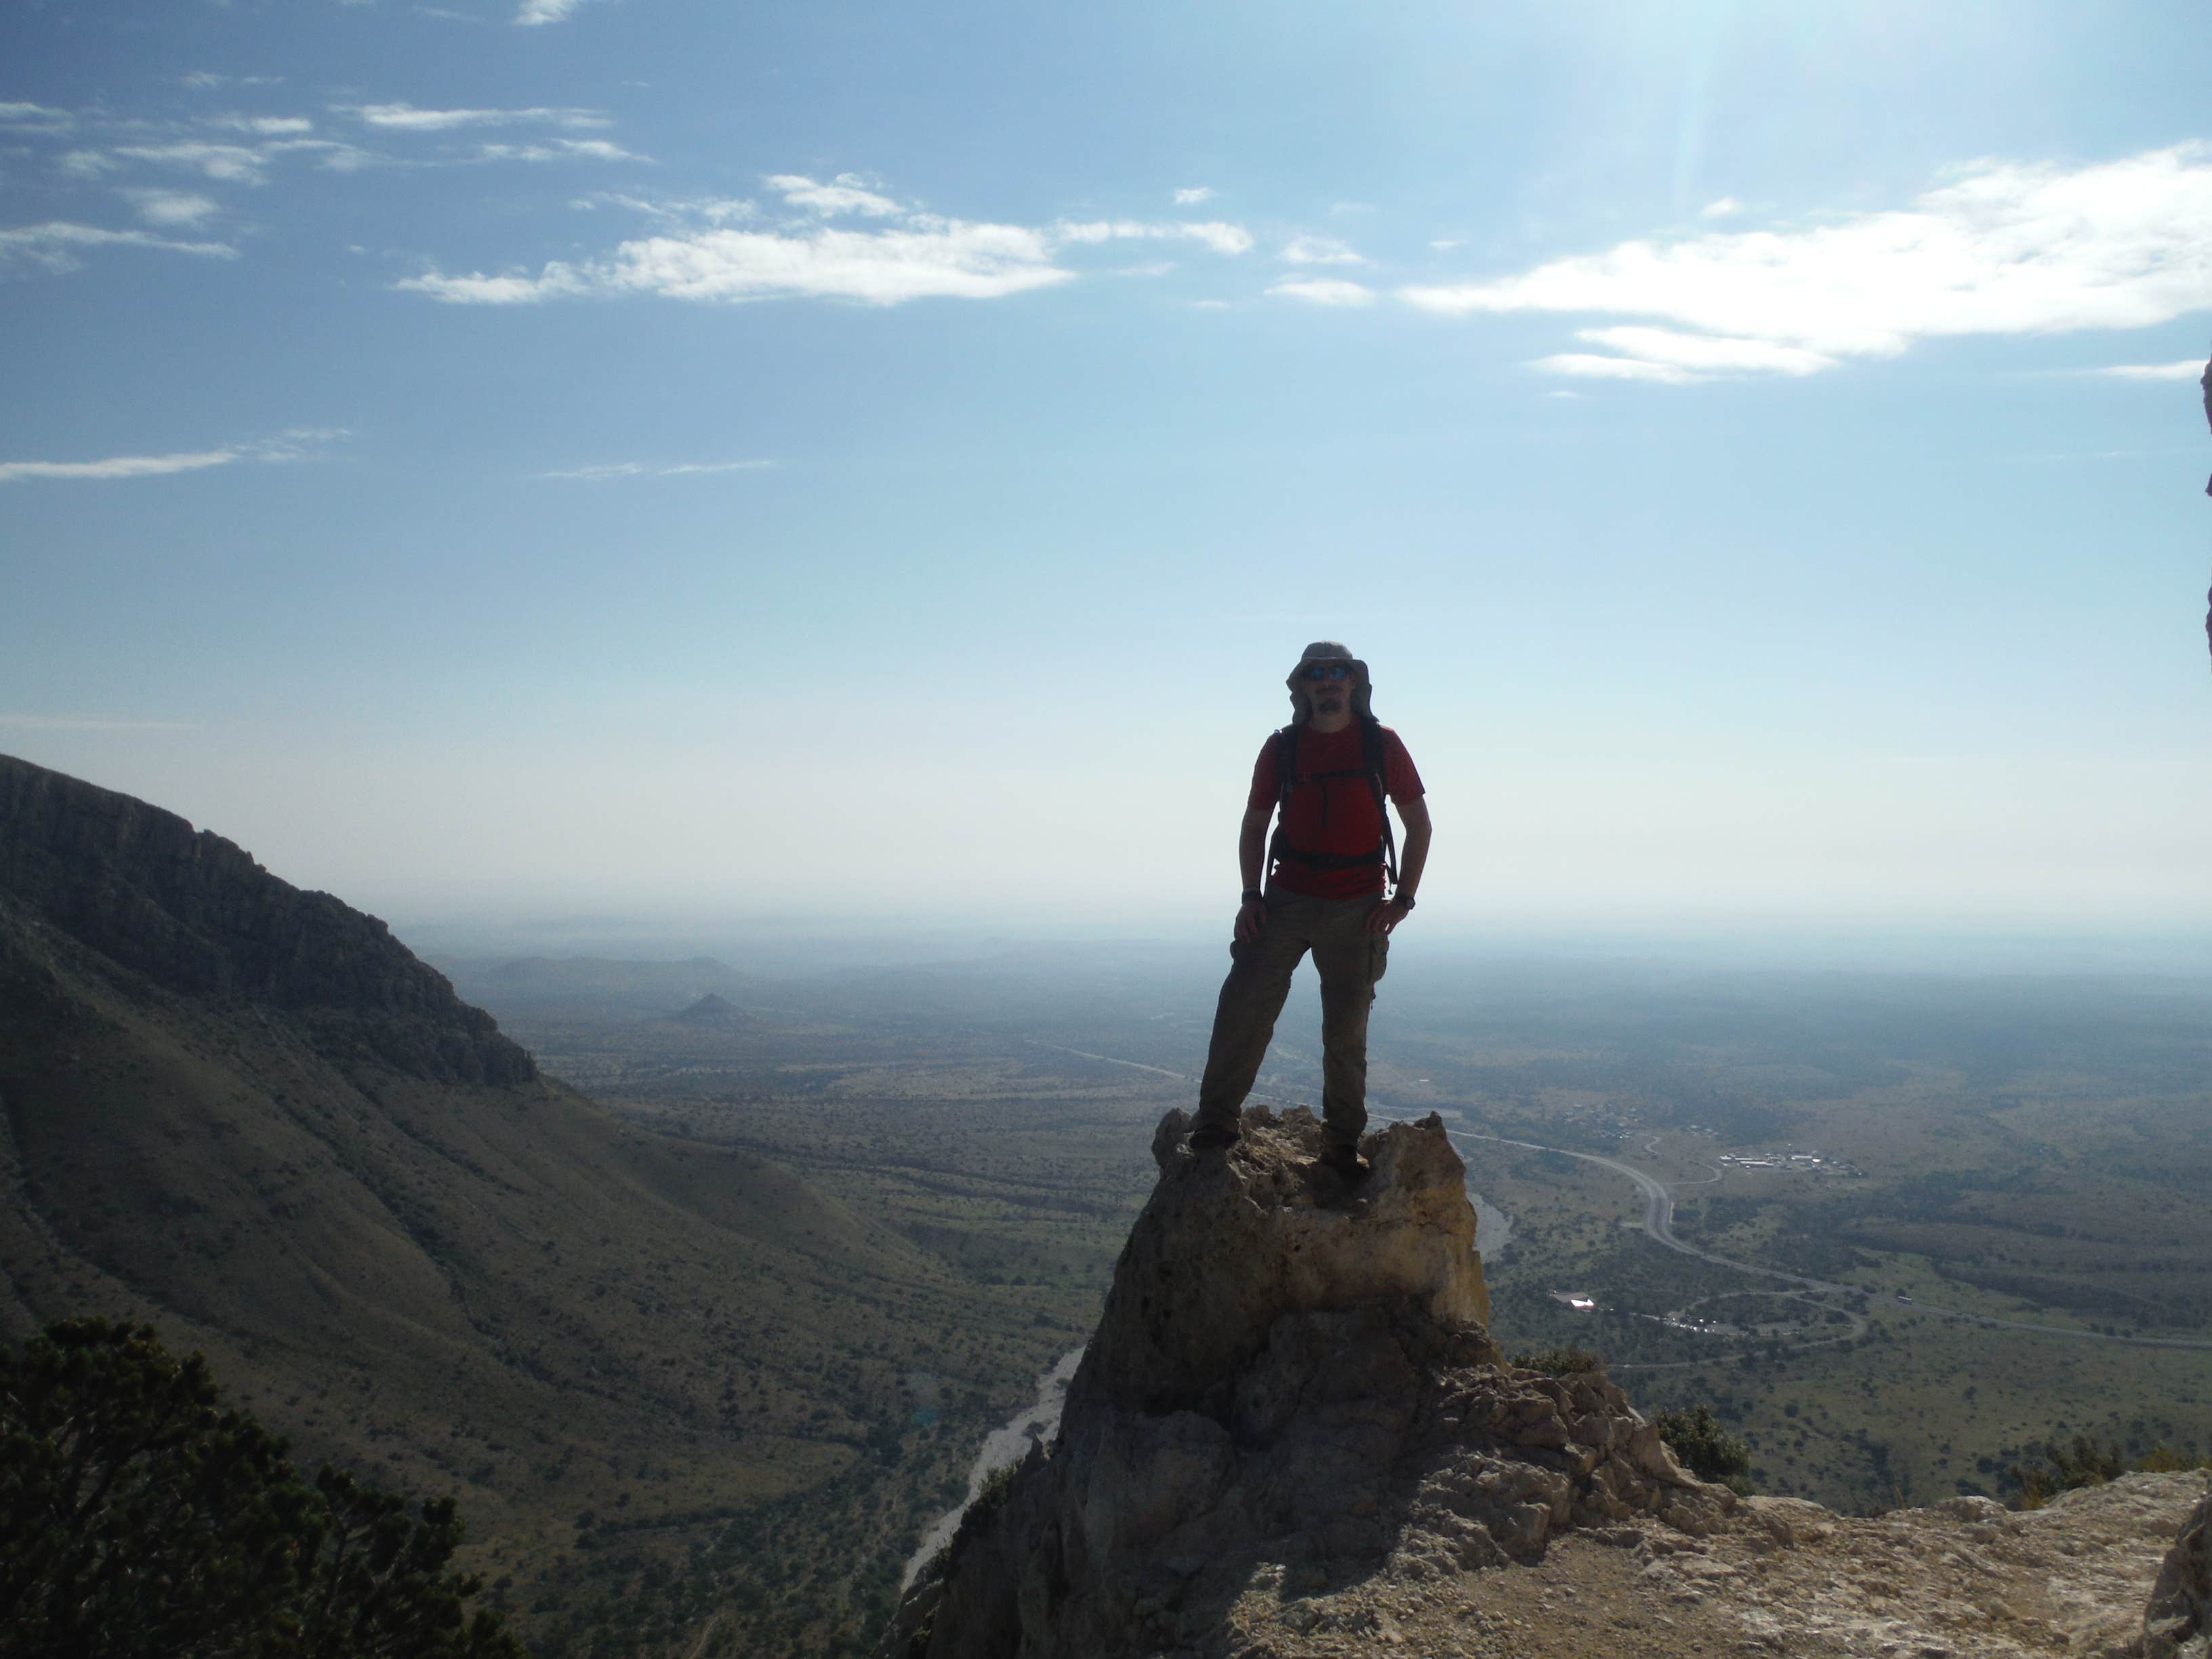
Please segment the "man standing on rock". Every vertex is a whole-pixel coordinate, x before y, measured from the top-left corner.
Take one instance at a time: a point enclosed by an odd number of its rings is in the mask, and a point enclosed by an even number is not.
[[[1241,1108],[1257,1076],[1298,963],[1310,950],[1319,975],[1322,1003],[1324,1164],[1352,1180],[1366,1173],[1357,1144],[1365,1124],[1366,1037],[1376,983],[1384,974],[1389,934],[1411,913],[1432,835],[1421,781],[1402,740],[1372,717],[1368,667],[1340,643],[1309,644],[1288,679],[1294,720],[1267,740],[1258,757],[1237,845],[1244,890],[1231,948],[1232,967],[1221,989],[1190,1146],[1196,1152],[1226,1148],[1238,1139]],[[1394,859],[1385,797],[1396,805],[1407,834],[1401,866]],[[1267,825],[1280,812],[1271,844]]]

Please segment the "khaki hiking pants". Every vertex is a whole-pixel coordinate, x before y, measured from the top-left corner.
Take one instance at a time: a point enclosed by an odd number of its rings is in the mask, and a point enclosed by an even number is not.
[[[1332,1146],[1354,1146],[1365,1125],[1366,1036],[1376,986],[1387,968],[1388,937],[1365,931],[1365,920],[1380,898],[1327,899],[1276,891],[1268,895],[1267,926],[1257,940],[1231,945],[1232,965],[1220,991],[1195,1122],[1236,1128],[1243,1102],[1257,1077],[1298,963],[1310,949],[1320,979],[1322,1011],[1323,1115],[1326,1138]]]

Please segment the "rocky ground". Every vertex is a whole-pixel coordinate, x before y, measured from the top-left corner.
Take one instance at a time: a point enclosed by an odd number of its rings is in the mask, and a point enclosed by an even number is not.
[[[2154,1578],[2206,1486],[2203,1474],[2141,1474],[2068,1495],[2037,1512],[2013,1513],[1987,1499],[1965,1498],[1875,1518],[1845,1517],[1794,1499],[1751,1498],[1723,1528],[1700,1538],[1649,1520],[1556,1537],[1540,1560],[1416,1582],[1385,1574],[1332,1595],[1301,1595],[1280,1577],[1262,1576],[1234,1607],[1237,1648],[1253,1659],[1389,1654],[1552,1659],[1613,1654],[1653,1658],[1741,1654],[1929,1659],[2018,1659],[2025,1656],[2118,1656],[2137,1654]]]
[[[1169,1113],[1154,1140],[1162,1177],[1122,1252],[1099,1328],[1071,1386],[1060,1435],[970,1509],[952,1543],[908,1591],[879,1659],[1294,1659],[1403,1653],[1525,1658],[1744,1654],[1958,1659],[2212,1659],[2212,1502],[2203,1474],[2129,1476],[2024,1514],[1976,1497],[1877,1517],[1845,1517],[1802,1500],[1738,1496],[1689,1475],[1621,1390],[1596,1371],[1556,1376],[1510,1364],[1492,1343],[1462,1168],[1437,1120],[1395,1124],[1364,1141],[1372,1174],[1349,1182],[1317,1164],[1321,1128],[1308,1112],[1252,1110],[1228,1154],[1193,1155],[1182,1111]]]

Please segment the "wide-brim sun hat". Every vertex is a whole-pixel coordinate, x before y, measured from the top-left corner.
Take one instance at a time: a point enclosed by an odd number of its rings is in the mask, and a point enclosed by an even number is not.
[[[1308,644],[1285,680],[1294,708],[1293,725],[1306,723],[1312,714],[1302,676],[1306,667],[1315,662],[1344,662],[1353,671],[1352,708],[1357,717],[1371,718],[1371,685],[1367,665],[1340,641],[1322,641]]]

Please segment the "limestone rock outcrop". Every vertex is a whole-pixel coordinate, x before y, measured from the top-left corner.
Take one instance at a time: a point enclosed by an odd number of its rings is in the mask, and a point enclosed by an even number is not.
[[[526,1083],[537,1077],[532,1058],[391,934],[386,925],[325,893],[303,891],[270,874],[239,846],[161,808],[8,756],[0,756],[0,921],[10,922],[0,944],[0,971],[27,1005],[43,1001],[48,980],[36,933],[46,927],[163,988],[186,996],[276,1008],[301,1021],[330,1053],[366,1052],[410,1075],[438,1082]]]
[[[1124,1248],[1097,1334],[1071,1386],[1060,1433],[971,1510],[950,1547],[911,1588],[880,1650],[886,1659],[1112,1659],[1120,1655],[1257,1656],[1271,1650],[1252,1594],[1271,1605],[1368,1580],[1429,1583],[1541,1553],[1556,1534],[1651,1516],[1692,1534],[1709,1531],[1735,1506],[1735,1494],[1690,1477],[1619,1389],[1597,1373],[1559,1377],[1510,1366],[1492,1342],[1464,1169],[1437,1118],[1391,1125],[1362,1142],[1373,1173],[1356,1186],[1317,1164],[1321,1126],[1304,1108],[1278,1116],[1255,1107],[1229,1153],[1194,1155],[1183,1145],[1188,1117],[1171,1111],[1154,1137],[1160,1180]]]
[[[2146,1611],[2139,1650],[2142,1659],[2212,1659],[2212,1492],[2208,1492],[2194,1510],[2161,1566]]]

